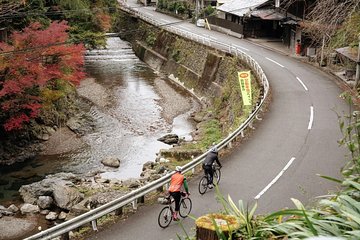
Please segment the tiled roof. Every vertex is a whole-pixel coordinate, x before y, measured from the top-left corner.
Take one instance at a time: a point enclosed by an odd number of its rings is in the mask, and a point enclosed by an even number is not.
[[[224,12],[234,14],[232,15],[242,16],[247,13],[251,10],[269,1],[270,0],[233,0],[233,1],[226,3],[225,3],[217,8],[217,10]]]
[[[265,20],[281,20],[286,18],[287,17],[283,14],[279,12],[278,12],[274,9],[263,9],[259,10],[256,10],[251,12],[251,15],[255,17],[258,17]]]

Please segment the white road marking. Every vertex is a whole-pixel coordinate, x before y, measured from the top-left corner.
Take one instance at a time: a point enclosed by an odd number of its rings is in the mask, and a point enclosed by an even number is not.
[[[239,46],[234,44],[231,44],[237,48],[244,49],[242,50],[250,51],[250,50],[244,47]]]
[[[302,85],[307,92],[308,90],[308,89],[304,83],[303,83],[299,77],[296,77],[297,79]]]
[[[183,26],[179,26],[179,27],[189,31],[191,31],[191,29],[187,27]]]
[[[253,199],[259,199],[272,185],[276,183],[276,182],[282,175],[290,166],[296,158],[294,157],[292,157],[286,165],[274,179]]]
[[[308,130],[310,130],[312,127],[314,115],[314,110],[313,106],[310,106],[310,118],[308,126]]]
[[[167,20],[162,18],[162,19],[159,20],[170,23],[172,21]]]
[[[154,15],[150,13],[146,13],[146,15],[153,16],[154,16]]]
[[[266,59],[280,66],[280,67],[284,68],[284,66],[274,60],[270,59],[271,58],[266,57]]]

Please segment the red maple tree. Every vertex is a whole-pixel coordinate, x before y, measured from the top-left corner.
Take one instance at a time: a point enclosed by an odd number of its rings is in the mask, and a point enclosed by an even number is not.
[[[58,22],[54,21],[46,29],[39,23],[32,23],[22,31],[12,33],[9,43],[0,42],[0,122],[6,131],[21,129],[25,124],[38,115],[43,103],[40,92],[45,88],[51,88],[57,80],[67,81],[72,84],[77,85],[85,76],[83,70],[85,49],[82,44],[76,45],[68,43],[68,35],[67,31],[69,27],[65,21]]]

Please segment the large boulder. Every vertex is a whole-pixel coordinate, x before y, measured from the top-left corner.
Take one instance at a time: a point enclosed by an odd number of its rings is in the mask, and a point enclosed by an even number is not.
[[[120,160],[118,158],[114,157],[108,157],[104,159],[100,162],[106,166],[117,168],[120,166]]]
[[[52,187],[57,181],[53,179],[44,179],[44,180],[27,185],[24,185],[20,187],[19,191],[20,195],[25,203],[34,204],[36,204],[39,196],[50,196],[52,193]]]
[[[175,134],[168,134],[158,139],[157,140],[165,143],[170,145],[175,144],[177,144],[179,141],[179,136]]]
[[[0,219],[0,239],[4,240],[19,239],[24,239],[24,238],[29,236],[33,232],[37,225],[37,222],[33,219],[16,218],[12,217],[6,217],[6,216]]]
[[[57,174],[49,176],[45,179],[39,182],[36,182],[28,185],[24,185],[20,188],[19,192],[25,203],[37,204],[40,196],[46,197],[47,201],[50,199],[48,197],[52,196],[54,200],[55,205],[61,208],[66,209],[70,209],[74,205],[79,202],[80,202],[83,196],[74,186],[73,182],[78,180],[74,174],[59,173],[61,174]],[[41,202],[40,205],[45,208],[45,202]]]
[[[56,185],[73,185],[73,182],[79,181],[79,179],[75,174],[69,173],[58,173],[56,174],[47,176],[46,178],[41,181],[26,185],[21,186],[19,190],[20,195],[25,203],[36,204],[39,197],[40,196],[52,196],[53,190],[53,186]]]
[[[83,199],[84,195],[80,193],[77,189],[64,185],[53,185],[53,195],[56,205],[61,208],[64,209],[70,210],[72,206],[73,206],[79,202]]]

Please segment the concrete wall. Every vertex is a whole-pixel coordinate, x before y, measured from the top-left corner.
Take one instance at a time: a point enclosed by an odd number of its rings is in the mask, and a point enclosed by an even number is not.
[[[237,124],[245,110],[243,105],[239,83],[237,76],[237,71],[250,70],[249,66],[242,62],[236,57],[220,51],[181,37],[151,25],[140,20],[124,15],[119,26],[122,30],[130,33],[123,36],[122,38],[132,43],[134,51],[139,58],[150,66],[158,71],[172,76],[177,79],[188,89],[192,89],[195,94],[203,99],[207,105],[211,107],[215,111],[220,112],[220,116],[223,120],[223,129],[228,129]],[[252,85],[254,106],[260,94],[260,87],[254,73],[252,76]]]

